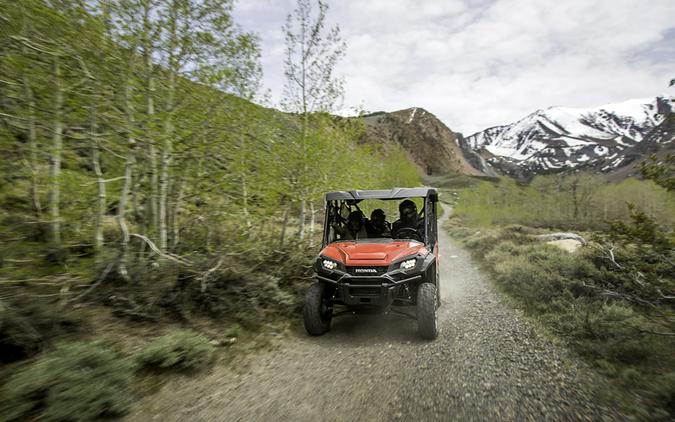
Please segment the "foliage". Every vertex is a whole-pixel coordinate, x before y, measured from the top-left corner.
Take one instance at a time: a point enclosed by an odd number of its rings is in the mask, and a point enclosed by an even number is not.
[[[647,179],[654,181],[655,183],[669,191],[675,191],[675,153],[668,153],[661,161],[654,155],[647,160],[640,163],[640,173]],[[670,116],[669,119],[675,119],[675,117]]]
[[[572,254],[536,240],[531,236],[538,231],[517,226],[505,227],[466,227],[456,218],[451,219],[450,231],[475,253],[492,275],[497,285],[517,301],[527,313],[540,320],[546,327],[565,340],[578,352],[589,360],[602,372],[615,379],[620,388],[640,395],[651,408],[635,404],[632,410],[643,417],[657,419],[672,416],[674,403],[669,375],[675,366],[675,358],[671,353],[675,346],[673,318],[675,305],[670,298],[675,292],[675,257],[672,251],[659,250],[659,240],[652,244],[654,224],[644,220],[644,215],[636,215],[632,223],[625,222],[623,231],[609,234],[597,233],[589,245]]]
[[[314,17],[313,0],[297,0],[296,7],[293,14],[289,14],[285,24],[282,29],[285,35],[286,47],[284,64],[285,68],[286,83],[284,89],[284,103],[287,110],[305,114],[317,111],[327,112],[332,110],[336,102],[341,96],[343,92],[343,81],[333,75],[336,64],[344,56],[346,44],[341,38],[339,25],[326,29],[326,17],[328,9],[328,4],[320,0],[316,1],[318,8]]]
[[[476,186],[463,190],[459,190],[459,200],[454,209],[455,214],[462,217],[471,225],[484,226],[494,224],[521,224],[534,227],[552,227],[588,230],[607,229],[609,221],[621,220],[628,221],[631,211],[626,207],[626,203],[635,203],[635,211],[641,211],[656,221],[658,226],[666,229],[675,226],[675,198],[664,189],[653,182],[627,179],[619,183],[608,183],[598,176],[575,174],[571,175],[537,176],[529,185],[523,186],[508,178],[503,178],[497,183],[483,182]]]
[[[131,400],[130,382],[133,376],[133,365],[113,351],[99,343],[63,343],[57,345],[54,350],[45,353],[32,362],[21,367],[12,375],[4,386],[3,397],[3,420],[11,420],[32,418],[38,414],[41,420],[56,421],[87,421],[124,414],[129,407]]]
[[[499,286],[519,303],[526,312],[538,319],[555,334],[563,338],[578,352],[589,360],[602,372],[615,379],[633,411],[642,419],[667,419],[675,414],[673,397],[672,376],[675,360],[672,351],[675,347],[675,237],[673,233],[675,201],[671,188],[672,176],[670,157],[662,161],[653,158],[641,165],[646,181],[628,179],[618,183],[609,183],[597,176],[578,174],[536,177],[528,186],[504,178],[497,183],[482,183],[469,189],[460,190],[450,231],[476,253]],[[592,242],[573,254],[539,242],[530,234],[542,233],[554,228],[592,230],[584,236]],[[636,393],[645,404],[632,400],[631,396]]]
[[[253,320],[294,307],[305,277],[315,229],[321,224],[322,193],[329,190],[417,185],[418,175],[399,147],[387,151],[360,144],[365,126],[361,118],[340,118],[321,112],[325,107],[313,108],[302,116],[260,106],[248,100],[260,101],[260,47],[256,35],[241,30],[232,19],[232,0],[160,2],[142,0],[27,2],[4,7],[0,32],[0,150],[0,256],[2,260],[2,280],[12,280],[12,288],[1,286],[3,297],[28,297],[25,291],[35,289],[63,305],[94,285],[86,299],[106,301],[121,315],[152,320],[167,309],[184,318],[190,310],[244,318],[249,311]],[[202,292],[202,278],[225,256],[219,269],[208,275],[210,288]],[[331,93],[311,90],[317,104],[331,100]],[[300,241],[300,223],[309,225],[309,235]],[[235,294],[245,294],[250,308],[241,307]]]
[[[665,234],[659,225],[644,212],[640,210],[633,204],[629,202],[628,207],[630,214],[630,222],[616,220],[610,223],[609,233],[612,240],[626,244],[635,240],[644,245],[649,245],[658,252],[666,253],[675,247],[675,240]]]
[[[39,352],[54,339],[70,334],[81,332],[87,328],[83,315],[74,310],[66,312],[61,309],[55,309],[47,298],[31,297],[28,302],[23,298],[16,298],[12,300],[0,299],[0,363],[10,363],[31,357]]]
[[[338,61],[344,56],[346,45],[341,39],[339,25],[329,29],[325,28],[328,5],[320,0],[317,1],[318,10],[314,16],[313,0],[298,0],[293,14],[289,14],[282,30],[285,36],[286,47],[284,65],[285,83],[282,104],[285,110],[300,114],[300,130],[290,138],[287,145],[292,152],[291,159],[286,164],[292,175],[287,179],[291,182],[290,189],[299,193],[298,198],[291,197],[291,202],[299,204],[299,238],[304,239],[305,231],[307,200],[310,201],[310,212],[313,216],[312,201],[322,192],[321,183],[326,181],[320,177],[322,167],[309,166],[309,163],[326,163],[330,169],[335,167],[330,161],[340,164],[341,160],[334,160],[344,152],[328,138],[324,137],[325,113],[332,111],[337,101],[343,94],[343,82],[333,74]],[[327,163],[325,157],[330,157]]]
[[[140,368],[153,369],[194,370],[201,369],[211,363],[214,356],[215,348],[203,334],[188,329],[174,331],[157,339],[148,345],[136,355],[136,362]]]

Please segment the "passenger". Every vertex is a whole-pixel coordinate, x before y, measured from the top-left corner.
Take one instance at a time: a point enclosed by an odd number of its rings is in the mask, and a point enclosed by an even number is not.
[[[366,228],[369,238],[387,238],[391,237],[391,233],[390,224],[386,219],[385,212],[381,209],[376,209],[371,213],[370,220],[366,224]]]
[[[404,200],[399,206],[400,219],[394,222],[392,230],[392,237],[396,239],[401,238],[412,239],[422,241],[424,232],[424,220],[420,218],[417,212],[417,208],[414,202],[410,200]]]
[[[360,210],[355,210],[348,215],[347,222],[344,226],[333,226],[337,234],[340,235],[340,240],[353,240],[364,239],[368,237],[366,229],[365,219],[363,214]]]

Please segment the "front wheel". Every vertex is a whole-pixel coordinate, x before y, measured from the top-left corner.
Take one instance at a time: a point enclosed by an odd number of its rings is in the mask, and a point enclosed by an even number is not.
[[[438,337],[437,312],[437,289],[434,284],[425,282],[419,285],[417,293],[417,302],[416,309],[419,333],[423,339],[432,340]]]
[[[303,310],[303,317],[305,329],[309,335],[316,336],[322,335],[328,331],[332,318],[332,308],[328,306],[325,296],[325,285],[322,283],[314,283],[309,289],[306,295]]]

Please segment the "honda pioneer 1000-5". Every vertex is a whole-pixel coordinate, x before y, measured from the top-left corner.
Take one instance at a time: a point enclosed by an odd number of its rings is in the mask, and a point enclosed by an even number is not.
[[[322,248],[314,264],[316,280],[307,293],[303,309],[304,326],[310,335],[321,335],[328,331],[333,317],[345,313],[393,312],[417,319],[419,334],[426,339],[435,339],[438,333],[437,311],[440,304],[439,281],[437,211],[438,194],[435,188],[395,188],[390,190],[358,190],[326,193],[326,201]],[[387,220],[387,215],[397,219],[392,225]]]

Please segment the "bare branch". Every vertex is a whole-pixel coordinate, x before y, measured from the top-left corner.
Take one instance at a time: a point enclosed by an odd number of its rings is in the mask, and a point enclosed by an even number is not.
[[[208,279],[212,273],[218,270],[222,264],[223,262],[223,258],[222,256],[214,267],[205,272],[201,278],[201,291],[202,293],[206,292],[207,288]]]
[[[114,266],[113,262],[109,263],[104,271],[95,283],[94,283],[86,290],[79,295],[75,297],[68,300],[67,303],[73,302],[79,300],[88,294],[101,284],[107,276]]]
[[[186,266],[190,266],[193,264],[185,260],[185,259],[172,254],[162,252],[150,239],[145,236],[133,233],[129,235],[138,238],[142,240],[158,255],[163,258],[168,259],[178,264]]]

